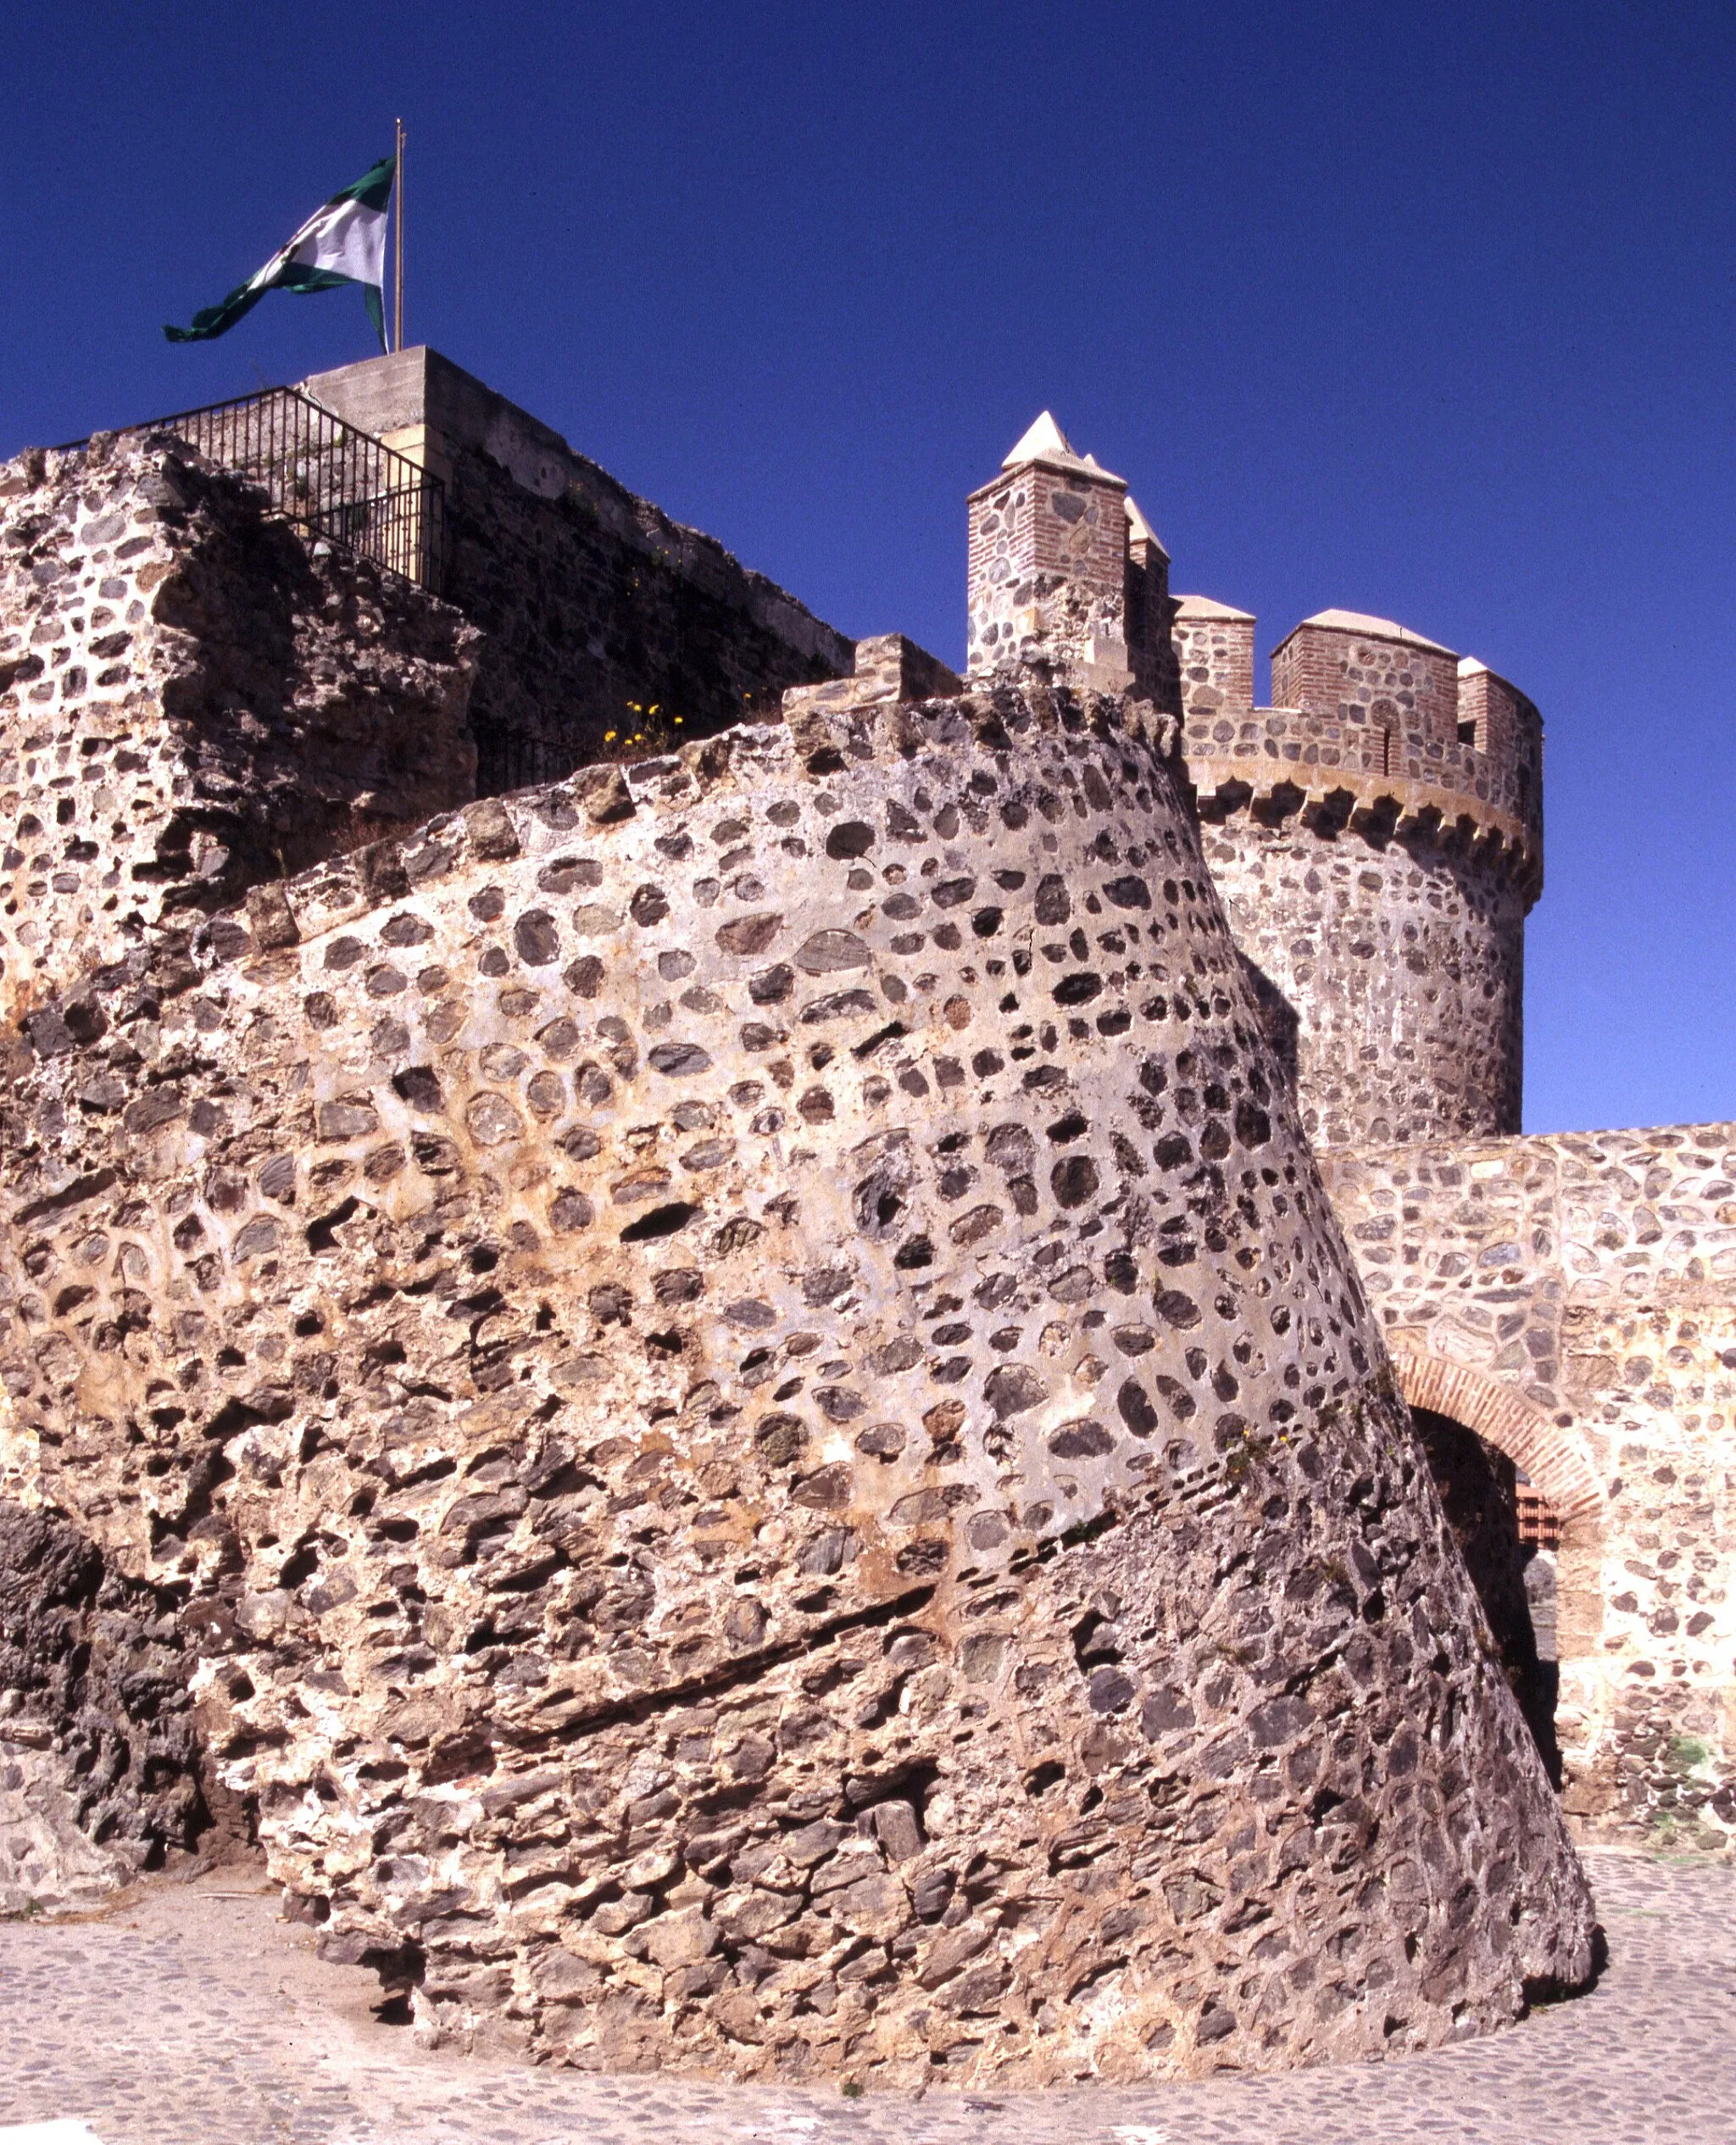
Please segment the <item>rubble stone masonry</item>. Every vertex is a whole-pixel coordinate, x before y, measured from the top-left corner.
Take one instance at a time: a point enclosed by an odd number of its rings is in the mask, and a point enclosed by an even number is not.
[[[1176,627],[1185,716],[1183,749],[1211,866],[1244,954],[1299,1021],[1298,1074],[1305,1123],[1317,1147],[1516,1132],[1522,1121],[1523,921],[1541,888],[1541,727],[1534,709],[1502,680],[1383,621],[1328,612],[1296,629],[1274,658],[1274,694],[1293,704],[1257,710],[1235,696],[1251,693],[1253,620],[1225,606],[1182,598]]]
[[[1324,1155],[1328,1186],[1412,1401],[1449,1412],[1512,1454],[1561,1517],[1558,1596],[1561,1696],[1555,1719],[1567,1808],[1594,1834],[1725,1848],[1736,1833],[1736,1127],[1728,1123]]]
[[[465,722],[477,637],[457,614],[403,581],[324,544],[309,550],[236,480],[205,467],[173,440],[119,439],[73,454],[35,454],[0,470],[0,1005],[9,1022],[29,1017],[53,990],[150,946],[159,959],[186,958],[198,932],[233,941],[234,925],[212,922],[252,885],[409,827],[475,794],[475,752]]]
[[[679,524],[571,448],[558,434],[433,351],[417,348],[312,377],[303,390],[324,407],[403,453],[445,482],[448,543],[442,591],[484,635],[470,716],[479,753],[478,790],[489,794],[562,777],[604,753],[607,733],[699,736],[753,716],[776,715],[784,688],[849,671],[851,644],[765,577],[742,566],[715,539]]]
[[[1026,454],[1022,442],[998,478],[971,494],[968,504],[968,672],[974,677],[1032,674],[1115,689],[1131,682],[1128,602],[1132,578],[1126,482],[1074,455],[1056,432],[1054,444]],[[1143,629],[1148,611],[1166,629],[1166,571],[1155,593],[1147,585],[1148,566],[1138,564],[1139,622]]]
[[[1542,887],[1541,721],[1514,687],[1385,620],[1324,611],[1280,646],[1271,710],[1254,707],[1254,619],[1168,590],[1168,557],[1124,489],[1043,418],[972,504],[969,679],[893,634],[855,647],[445,361],[417,351],[307,384],[448,485],[447,603],[269,520],[261,497],[161,436],[0,468],[0,1902],[81,1899],[196,1837],[228,1797],[250,1818],[292,1911],[409,2000],[425,2038],[570,2062],[903,2085],[1196,2074],[1422,2048],[1499,2024],[1591,1970],[1592,1907],[1566,1830],[1718,1847],[1735,1836],[1736,1127],[1520,1138],[1523,918]],[[1550,1710],[1512,1507],[1521,1479],[1559,1523],[1559,1702]],[[605,731],[655,701],[711,735],[630,766],[597,757]]]
[[[214,1820],[205,1796],[206,1765],[188,1685],[193,1659],[183,1645],[174,1600],[113,1567],[75,1525],[50,1513],[0,1498],[0,1916],[98,1903],[118,1886],[160,1863],[167,1849],[191,1847]]]
[[[896,2082],[1199,2072],[1430,2044],[1515,2016],[1531,1989],[1577,1984],[1591,1965],[1590,1899],[1433,1490],[1178,795],[1167,730],[1130,703],[1038,690],[893,699],[938,667],[889,645],[865,660],[860,705],[830,688],[680,756],[477,803],[253,892],[186,946],[150,929],[12,1031],[0,1128],[7,1487],[70,1521],[110,1568],[172,1611],[218,1779],[252,1802],[271,1868],[335,1955],[376,1964],[434,2036],[568,2059]],[[47,511],[85,471],[41,479]]]

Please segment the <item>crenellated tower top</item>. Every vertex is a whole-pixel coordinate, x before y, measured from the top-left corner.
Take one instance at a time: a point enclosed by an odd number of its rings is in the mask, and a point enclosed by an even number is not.
[[[1075,449],[1046,410],[1008,453],[999,476],[970,496],[968,675],[1032,671],[1085,688],[1112,693],[1129,689],[1168,701],[1169,555],[1128,493],[1126,481]]]
[[[1522,1099],[1523,923],[1542,886],[1541,719],[1530,700],[1486,666],[1389,619],[1338,608],[1319,611],[1287,634],[1272,655],[1272,707],[1255,706],[1254,615],[1200,596],[1170,596],[1168,555],[1117,476],[1073,445],[1046,410],[1010,451],[999,476],[970,496],[968,673],[973,682],[1031,676],[1082,689],[1135,694],[1181,720],[1182,776],[1193,794],[1212,868],[1275,1035],[1294,1058],[1305,1123],[1320,1145],[1355,1145],[1517,1130]]]
[[[1388,620],[1335,608],[1313,615],[1287,635],[1272,654],[1272,707],[1253,705],[1255,617],[1194,595],[1177,599],[1173,633],[1181,683],[1184,755],[1202,817],[1212,821],[1246,809],[1276,824],[1298,816],[1309,823],[1423,836],[1480,851],[1510,872],[1531,906],[1542,885],[1542,722],[1535,705],[1491,669]]]

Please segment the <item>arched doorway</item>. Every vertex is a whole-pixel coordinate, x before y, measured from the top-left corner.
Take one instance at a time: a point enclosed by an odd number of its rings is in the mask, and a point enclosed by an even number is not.
[[[1516,1463],[1498,1448],[1449,1416],[1413,1407],[1412,1418],[1446,1515],[1484,1611],[1505,1673],[1556,1788],[1561,1786],[1561,1766],[1554,1719],[1559,1691],[1554,1557],[1541,1546],[1544,1533],[1558,1541],[1560,1530],[1552,1510],[1527,1479],[1522,1491]]]
[[[1483,1605],[1510,1682],[1556,1786],[1562,1786],[1562,1758],[1555,1725],[1565,1635],[1590,1632],[1600,1621],[1590,1602],[1577,1599],[1595,1579],[1603,1496],[1582,1440],[1573,1430],[1551,1420],[1519,1393],[1481,1373],[1427,1354],[1394,1350],[1393,1360],[1446,1512]]]

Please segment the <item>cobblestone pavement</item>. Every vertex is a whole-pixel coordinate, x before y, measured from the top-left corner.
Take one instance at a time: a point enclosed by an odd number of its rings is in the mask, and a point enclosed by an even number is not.
[[[1722,1863],[1655,1860],[1604,1852],[1588,1856],[1610,1945],[1610,1965],[1590,1996],[1544,2010],[1513,2030],[1437,2053],[1371,2064],[1191,2084],[845,2100],[834,2092],[733,2086],[656,2076],[607,2078],[420,2052],[406,2031],[375,2021],[373,1977],[319,1964],[308,1931],[281,1923],[255,1868],[216,1873],[188,1886],[159,1881],[100,1919],[0,1925],[0,2145],[9,2126],[83,2119],[104,2145],[1505,2145],[1736,2144],[1736,1869]]]

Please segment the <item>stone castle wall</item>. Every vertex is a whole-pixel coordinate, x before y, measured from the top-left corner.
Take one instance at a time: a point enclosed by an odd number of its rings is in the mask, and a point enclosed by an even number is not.
[[[1177,598],[1171,630],[1185,733],[1196,755],[1210,752],[1214,744],[1228,749],[1241,745],[1257,749],[1254,728],[1240,729],[1235,719],[1255,708],[1255,616],[1198,595]],[[1213,727],[1220,715],[1226,716],[1226,727],[1220,738]]]
[[[1009,464],[994,481],[971,494],[968,503],[967,674],[976,677],[1037,675],[1108,691],[1121,691],[1136,673],[1148,694],[1164,675],[1160,660],[1148,660],[1143,637],[1152,632],[1168,640],[1167,560],[1149,535],[1130,553],[1130,512],[1125,482],[1073,454],[1051,425],[1054,452],[1045,447]]]
[[[1327,612],[1305,621],[1286,636],[1271,655],[1272,696],[1275,707],[1303,710],[1392,736],[1392,750],[1422,767],[1435,762],[1457,741],[1457,659],[1451,651],[1385,621],[1363,621],[1359,627],[1326,623],[1336,615]],[[1383,772],[1404,772],[1389,766]]]
[[[0,1373],[3,1889],[91,1892],[193,1837],[225,1794],[254,1808],[272,1866],[333,1955],[376,1965],[436,2036],[564,2058],[907,2082],[1199,2071],[1432,2043],[1584,1971],[1588,1907],[1509,1684],[1530,1672],[1510,1507],[1516,1469],[1560,1515],[1560,1707],[1525,1693],[1575,1822],[1599,1834],[1717,1847],[1736,1833],[1730,1545],[1736,1538],[1736,1135],[1728,1126],[1516,1139],[1518,1120],[1523,916],[1541,888],[1541,724],[1523,694],[1386,621],[1321,613],[1278,651],[1276,710],[1253,707],[1254,620],[1169,590],[1162,546],[1095,464],[1010,471],[973,500],[973,684],[893,635],[855,649],[442,360],[416,352],[309,385],[449,483],[458,610],[265,521],[258,499],[165,440],[130,439],[0,470]],[[784,722],[476,804],[471,712],[493,785],[570,771],[637,700],[715,727],[790,686]]]
[[[113,1568],[78,1528],[49,1513],[0,1498],[0,1915],[95,1904],[174,1848],[192,1847],[213,1822],[202,1786],[206,1763],[188,1687],[192,1662],[171,1599]]]
[[[411,825],[474,794],[475,755],[465,724],[476,638],[457,615],[403,582],[323,545],[311,553],[237,481],[205,468],[174,443],[120,439],[72,455],[30,455],[0,470],[0,1006],[15,1021],[63,983],[149,949],[165,961],[252,885]]]
[[[1285,707],[1232,709],[1227,689],[1245,675],[1241,660],[1226,647],[1221,697],[1209,700],[1202,694],[1188,702],[1184,749],[1190,766],[1199,765],[1202,797],[1238,783],[1262,796],[1288,785],[1307,803],[1343,794],[1350,812],[1366,811],[1383,798],[1389,800],[1388,817],[1433,826],[1449,835],[1465,820],[1466,836],[1510,856],[1535,898],[1542,889],[1540,777],[1527,778],[1529,755],[1499,760],[1467,739],[1444,744],[1379,724]]]
[[[1555,1727],[1564,1757],[1566,1807],[1595,1833],[1720,1847],[1736,1833],[1736,1130],[1718,1125],[1540,1137],[1322,1156],[1327,1181],[1389,1343],[1408,1367],[1412,1398],[1455,1412],[1509,1450],[1564,1514],[1558,1585],[1561,1686]]]
[[[485,795],[558,778],[612,751],[605,733],[698,736],[756,715],[776,714],[784,688],[849,672],[851,644],[765,577],[743,567],[714,539],[677,523],[572,449],[555,433],[431,350],[417,349],[312,377],[303,388],[319,404],[428,468],[445,482],[448,549],[442,591],[484,634],[470,715],[479,754],[478,788]]]
[[[1350,828],[1312,827],[1295,815],[1273,826],[1242,810],[1215,816],[1205,807],[1201,837],[1239,945],[1298,1017],[1299,1086],[1309,1136],[1320,1149],[1472,1134],[1516,1128],[1522,1107],[1524,891],[1505,868],[1442,846],[1431,836],[1367,838]]]
[[[1377,617],[1328,610],[1303,622],[1273,653],[1273,709],[1254,706],[1255,618],[1225,604],[1188,595],[1166,603],[1185,766],[1205,851],[1269,1036],[1287,1067],[1389,1341],[1455,1529],[1541,1747],[1564,1769],[1566,1808],[1597,1832],[1719,1846],[1731,1837],[1736,1670],[1725,1618],[1736,1518],[1731,1495],[1736,1207],[1724,1131],[1678,1128],[1489,1144],[1522,1123],[1523,922],[1542,885],[1542,722],[1530,700],[1486,667]],[[1037,537],[1050,538],[1039,652],[1088,663],[1098,604],[1116,588],[1114,568],[1082,541],[1077,562],[1065,553],[1021,464],[973,498],[972,610],[997,637],[1012,566],[1032,571]],[[1511,1475],[1522,1468],[1561,1524],[1559,1691],[1536,1646]],[[1015,451],[1066,452],[1077,493],[1110,497],[1117,481],[1079,461],[1046,417]]]
[[[1254,620],[1221,605],[1182,598],[1175,627],[1184,708],[1183,750],[1214,872],[1242,950],[1298,1018],[1298,1076],[1305,1123],[1317,1147],[1517,1132],[1522,1117],[1523,922],[1542,885],[1541,732],[1534,708],[1491,673],[1427,644],[1307,621],[1274,656],[1274,690],[1298,704],[1258,710],[1237,696],[1251,694]]]
[[[1576,1983],[1590,1964],[1590,1902],[1412,1438],[1162,751],[1118,703],[1035,694],[889,702],[921,664],[894,649],[865,666],[862,705],[831,695],[670,759],[476,805],[253,894],[145,994],[120,963],[80,978],[15,1042],[0,1109],[7,1479],[174,1607],[220,1775],[255,1803],[270,1861],[331,1948],[409,1988],[430,2031],[597,2063],[656,2062],[887,2082],[1197,2070],[1426,2044],[1514,2015],[1530,1986]]]

